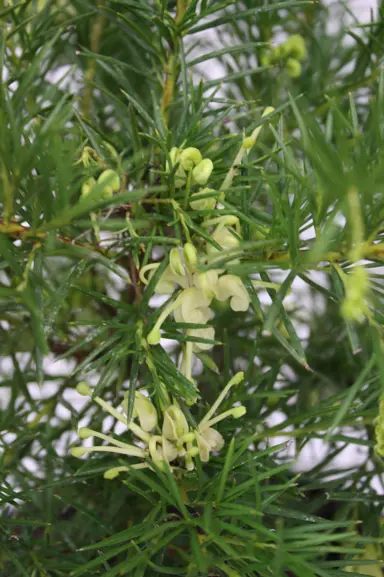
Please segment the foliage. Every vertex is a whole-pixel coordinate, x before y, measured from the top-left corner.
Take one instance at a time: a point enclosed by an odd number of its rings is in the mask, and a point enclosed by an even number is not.
[[[1,493],[0,574],[8,577],[127,576],[177,575],[182,576],[339,577],[345,573],[381,576],[382,544],[382,454],[384,358],[383,309],[384,201],[384,7],[381,1],[376,19],[366,25],[347,24],[348,8],[337,4],[340,26],[333,32],[329,25],[334,13],[323,1],[289,0],[100,0],[14,0],[0,2],[0,195]],[[69,450],[80,445],[76,430],[85,426],[132,444],[136,439],[94,401],[97,396],[117,408],[124,398],[127,421],[138,418],[136,391],[146,390],[160,415],[171,401],[186,415],[187,431],[195,431],[227,383],[241,370],[245,381],[229,391],[222,406],[234,416],[216,424],[225,446],[204,459],[201,449],[192,471],[172,469],[145,453],[146,468],[129,470],[110,480],[102,475],[113,466],[126,465],[128,460],[100,452],[79,461]],[[220,271],[229,277],[207,300],[211,318],[168,316],[162,327],[167,346],[148,337],[166,306],[158,297],[164,276],[181,270],[177,252],[188,242],[200,257],[194,272]],[[75,390],[83,380],[92,386],[92,400],[84,400]],[[192,164],[181,165],[181,148],[197,148]],[[193,379],[181,359],[193,351]],[[203,174],[194,171],[202,158],[213,161]],[[197,310],[206,297],[194,283]],[[238,288],[241,303],[237,308],[227,301]],[[208,77],[212,62],[223,72],[219,78]],[[142,271],[155,262],[147,286]],[[198,183],[208,186],[197,199]]]

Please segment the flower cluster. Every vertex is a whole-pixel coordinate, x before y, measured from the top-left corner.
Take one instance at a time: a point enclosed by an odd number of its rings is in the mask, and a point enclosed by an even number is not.
[[[226,268],[217,268],[202,272],[197,269],[200,260],[209,258],[214,262],[223,254],[238,248],[240,241],[240,227],[238,218],[229,214],[205,221],[202,226],[212,230],[211,237],[221,250],[208,242],[200,256],[192,243],[185,243],[182,251],[175,247],[170,252],[169,264],[156,285],[155,293],[173,295],[178,290],[177,295],[159,316],[147,339],[150,345],[158,344],[160,340],[160,327],[172,312],[176,322],[203,325],[207,324],[213,316],[210,306],[214,298],[220,301],[228,301],[233,311],[247,311],[250,301],[249,295],[242,281],[238,276],[226,273]],[[206,328],[191,328],[186,331],[187,336],[199,339],[199,341],[187,341],[183,365],[186,377],[191,379],[192,352],[199,352],[213,348],[214,327],[207,326]],[[146,285],[160,264],[152,263],[140,269],[140,279]],[[200,207],[207,199],[199,199],[199,192],[191,197],[191,205]]]
[[[209,179],[213,169],[213,164],[211,160],[207,158],[203,158],[200,151],[194,147],[189,147],[184,149],[173,147],[169,155],[170,161],[165,168],[169,171],[176,167],[175,178],[175,187],[180,188],[186,185],[189,179],[190,184],[205,185]]]
[[[247,410],[242,405],[234,407],[215,416],[214,415],[232,387],[241,383],[244,377],[244,373],[240,372],[233,377],[222,391],[216,401],[199,423],[196,428],[191,428],[180,406],[174,402],[161,411],[160,417],[155,407],[149,398],[139,391],[135,393],[135,398],[132,418],[129,422],[127,418],[128,408],[128,398],[126,394],[121,405],[121,412],[96,395],[93,400],[113,417],[124,424],[138,440],[137,444],[131,444],[117,440],[113,437],[88,428],[80,428],[78,432],[81,439],[95,437],[107,442],[109,444],[86,447],[74,447],[70,450],[73,456],[80,457],[89,452],[105,452],[127,457],[137,457],[139,462],[113,467],[105,472],[105,478],[111,479],[117,476],[121,471],[128,471],[132,468],[142,468],[151,467],[151,460],[158,468],[163,469],[167,464],[173,469],[190,471],[194,469],[194,458],[199,456],[202,462],[207,462],[212,452],[220,451],[224,444],[223,436],[212,426],[230,416],[236,419],[242,417]],[[83,395],[92,396],[91,388],[85,383],[80,383],[77,388],[78,392]]]
[[[105,169],[100,175],[97,180],[97,181],[92,177],[89,178],[83,183],[81,191],[82,197],[86,197],[96,185],[101,185],[102,189],[101,197],[108,198],[113,196],[114,192],[119,191],[121,184],[120,177],[114,170],[110,169]]]
[[[281,64],[285,66],[290,77],[295,78],[301,76],[302,67],[301,62],[304,61],[307,55],[307,51],[303,37],[296,34],[291,36],[283,43],[277,46],[271,48],[269,52],[264,53],[261,61],[262,65],[268,67],[277,64]]]

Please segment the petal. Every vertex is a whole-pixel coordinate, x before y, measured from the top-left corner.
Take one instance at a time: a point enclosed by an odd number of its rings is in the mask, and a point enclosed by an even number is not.
[[[137,415],[139,419],[140,425],[143,430],[147,432],[151,431],[156,427],[157,423],[157,412],[151,401],[145,396],[141,393],[137,392],[135,396],[134,410]]]
[[[170,440],[177,440],[178,438],[176,430],[176,426],[174,421],[169,414],[168,411],[165,411],[164,416],[162,431],[163,437]]]
[[[208,426],[201,434],[204,439],[208,444],[212,451],[220,451],[223,447],[225,443],[223,436],[219,432],[212,428]]]
[[[197,433],[196,432],[196,437],[197,443],[199,450],[199,455],[202,462],[208,462],[209,460],[210,447],[206,440],[205,440],[201,434]]]
[[[165,459],[169,462],[173,461],[174,460],[178,457],[178,449],[168,440],[164,438],[163,441],[163,452]]]
[[[230,306],[235,311],[245,311],[248,309],[250,301],[249,295],[240,278],[234,275],[223,275],[218,282],[216,296],[218,300],[223,301],[230,298]]]
[[[188,331],[188,334],[194,337],[207,339],[214,340],[215,332],[213,327],[208,327],[205,329],[192,329]],[[212,344],[200,342],[193,342],[193,351],[196,352],[212,349],[214,345]]]

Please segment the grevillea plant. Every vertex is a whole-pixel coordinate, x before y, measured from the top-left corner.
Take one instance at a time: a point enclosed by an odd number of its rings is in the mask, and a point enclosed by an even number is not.
[[[383,6],[364,26],[355,22],[341,1],[279,0],[29,0],[0,2],[0,375],[0,476],[0,577],[148,577],[173,574],[182,577],[341,577],[347,574],[381,577],[384,560],[382,512],[384,447],[384,139]]]

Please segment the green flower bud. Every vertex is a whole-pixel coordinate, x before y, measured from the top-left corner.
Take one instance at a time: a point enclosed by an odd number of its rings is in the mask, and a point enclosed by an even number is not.
[[[197,251],[193,244],[191,243],[185,243],[183,249],[185,262],[189,270],[193,271],[196,267],[198,258],[197,255]]]
[[[296,60],[303,61],[307,55],[307,51],[304,38],[298,34],[294,34],[288,39],[285,44],[287,53],[293,58],[298,59]]]
[[[179,249],[175,247],[171,249],[170,254],[170,267],[172,271],[175,275],[181,276],[185,276],[185,271],[181,257]]]
[[[208,181],[211,175],[213,168],[213,164],[211,160],[207,158],[202,160],[193,170],[192,173],[193,181],[199,184],[204,186]]]
[[[301,75],[302,67],[299,61],[293,58],[288,58],[286,62],[286,67],[288,74],[291,78],[297,78]]]
[[[202,156],[199,150],[193,147],[189,147],[182,151],[179,158],[180,163],[184,170],[189,171],[191,170],[202,161]]]
[[[161,338],[160,330],[155,328],[148,334],[147,340],[148,344],[153,345],[155,345],[159,343]]]
[[[242,145],[245,150],[248,150],[252,148],[255,143],[256,139],[251,137],[247,137],[245,138],[244,139]]]
[[[232,414],[233,418],[237,419],[240,418],[246,414],[246,409],[243,405],[235,407],[232,410]]]
[[[85,396],[90,396],[92,393],[90,388],[87,383],[83,382],[81,382],[77,385],[76,389],[79,394]]]
[[[239,371],[241,372],[236,373],[229,382],[228,385],[229,386],[235,386],[242,383],[244,379],[244,375],[245,376],[243,371]]]
[[[81,189],[81,193],[82,197],[86,197],[90,192],[95,185],[96,184],[96,180],[92,177],[91,177],[84,182]]]
[[[86,448],[82,447],[72,447],[70,451],[72,456],[76,457],[80,457],[84,455],[86,452]]]
[[[104,477],[106,479],[111,480],[115,478],[119,475],[120,471],[120,469],[119,467],[116,467],[109,469],[106,471],[105,470]]]
[[[269,107],[266,107],[262,114],[262,117],[264,117],[268,115],[273,113],[275,110],[275,108],[271,106],[267,106]]]
[[[85,427],[78,429],[78,434],[80,438],[85,439],[89,438],[94,435],[94,432],[90,429]]]
[[[116,192],[120,189],[121,183],[119,175],[114,171],[110,169],[106,169],[108,170],[103,171],[99,177],[97,181],[98,184],[105,184],[103,192],[103,197],[107,198],[112,196],[114,192]]]

